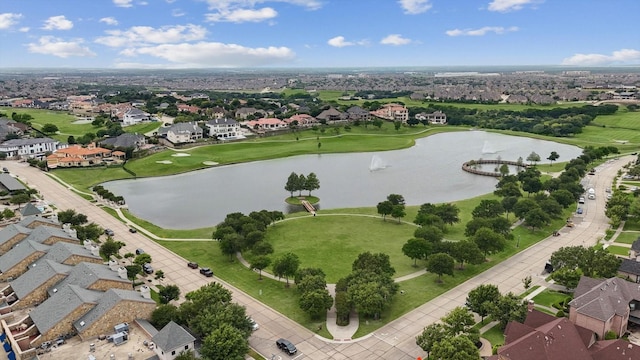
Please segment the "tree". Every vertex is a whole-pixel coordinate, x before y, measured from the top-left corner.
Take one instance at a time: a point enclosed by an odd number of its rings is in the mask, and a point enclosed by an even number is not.
[[[48,123],[46,124],[44,124],[41,130],[43,133],[48,134],[53,134],[59,131],[58,127],[54,124]]]
[[[155,279],[160,281],[164,279],[165,277],[164,271],[162,270],[157,270],[155,274]]]
[[[119,251],[122,246],[122,243],[114,241],[112,238],[108,238],[105,242],[102,243],[99,250],[100,255],[105,259],[109,259],[112,256],[118,254]]]
[[[167,304],[171,301],[174,300],[178,300],[180,295],[180,290],[178,286],[176,285],[169,285],[162,287],[159,291],[158,296],[159,294],[161,304]]]
[[[134,264],[141,265],[141,266],[146,263],[151,263],[152,259],[150,255],[146,253],[142,253],[142,254],[137,255],[133,261]]]
[[[377,204],[377,210],[379,214],[383,216],[383,221],[385,220],[387,215],[390,215],[393,211],[394,207],[393,205],[390,201],[386,200]]]
[[[447,328],[448,333],[451,337],[464,336],[470,339],[474,343],[479,340],[479,330],[473,327],[476,323],[473,315],[469,309],[465,307],[456,307],[441,319]]]
[[[437,359],[464,360],[476,360],[480,357],[478,348],[476,346],[470,339],[464,336],[451,337],[445,338],[441,341],[434,344],[431,355],[432,355]]]
[[[258,270],[259,274],[259,280],[262,280],[262,276],[261,274],[262,270],[268,267],[271,263],[271,259],[268,257],[264,255],[259,255],[253,257],[250,264],[250,268],[253,270]]]
[[[454,259],[458,261],[460,265],[459,268],[460,270],[464,269],[464,263],[466,262],[472,264],[480,264],[484,262],[484,257],[482,253],[475,242],[465,240],[453,243],[451,247],[450,254]]]
[[[73,135],[69,135],[71,136],[68,136],[67,143],[70,145],[72,145],[76,144],[76,140],[74,136]]]
[[[200,352],[205,359],[212,360],[244,360],[245,356],[249,349],[247,340],[241,331],[230,325],[225,323],[223,323],[213,329],[209,335],[204,340]]]
[[[225,255],[229,256],[229,260],[231,261],[236,253],[241,250],[241,245],[243,240],[241,236],[235,233],[226,235],[218,241],[221,252]]]
[[[553,162],[560,158],[560,156],[556,151],[552,151],[547,159],[548,160],[550,161],[550,166],[551,166]]]
[[[402,250],[403,254],[414,260],[413,266],[416,267],[418,259],[424,259],[429,251],[429,243],[425,239],[419,238],[411,238],[403,245]]]
[[[373,254],[369,252],[358,254],[357,258],[352,265],[352,271],[356,271],[360,270],[370,272],[375,274],[379,274],[386,275],[390,277],[395,273],[395,269],[391,265],[389,255],[383,253],[379,253]]]
[[[460,210],[455,204],[447,203],[436,206],[434,210],[434,214],[441,218],[444,223],[450,225],[460,222],[459,214]]]
[[[473,235],[472,239],[478,246],[479,249],[484,252],[485,258],[488,254],[496,252],[502,251],[506,245],[505,238],[501,235],[488,228],[481,228]]]
[[[504,213],[504,209],[500,201],[496,200],[481,200],[480,204],[472,211],[472,216],[475,218],[481,217],[488,218],[492,218],[500,215]]]
[[[289,277],[294,276],[298,269],[300,262],[298,256],[294,254],[289,252],[276,259],[273,264],[273,269],[274,275],[278,276],[279,278],[284,277],[286,280],[286,286],[289,287]]]
[[[434,273],[438,275],[438,282],[442,282],[441,277],[444,273],[445,274],[453,276],[453,272],[455,264],[454,258],[447,254],[443,253],[437,253],[427,257],[427,271]]]
[[[402,217],[406,216],[405,205],[403,204],[399,204],[397,205],[393,205],[392,209],[391,216],[397,219],[398,223],[400,223]]]
[[[398,194],[391,194],[387,196],[387,200],[391,202],[392,205],[405,205],[405,200],[403,196]]]
[[[361,282],[349,286],[347,292],[350,301],[354,304],[356,311],[362,315],[368,317],[372,317],[377,320],[387,303],[387,296],[391,297],[386,288],[382,286],[377,282]]]
[[[150,322],[157,328],[161,328],[168,324],[171,321],[177,322],[179,318],[179,312],[178,308],[174,305],[170,304],[161,304],[152,312]]]
[[[501,296],[501,295],[497,286],[490,284],[482,284],[471,290],[468,294],[465,305],[472,311],[481,316],[482,322],[489,313],[490,304],[497,302]]]
[[[63,224],[68,223],[72,225],[81,225],[87,223],[88,219],[86,215],[80,213],[76,213],[76,211],[72,209],[67,209],[69,210],[59,211],[57,214],[59,222]]]
[[[563,208],[567,208],[575,203],[575,199],[570,191],[563,189],[559,189],[550,193],[550,196],[558,202]]]
[[[502,296],[495,302],[489,304],[489,315],[491,315],[493,319],[500,322],[501,329],[505,329],[506,325],[511,321],[523,322],[527,313],[527,301],[522,299],[510,292]]]
[[[529,163],[534,165],[541,160],[540,155],[532,151],[526,159]]]
[[[416,344],[426,352],[427,352],[429,358],[433,349],[434,345],[440,342],[448,337],[447,329],[444,324],[440,323],[434,323],[424,328],[422,333],[416,337]]]
[[[320,182],[315,173],[311,172],[307,177],[305,182],[304,189],[308,191],[308,195],[311,196],[311,192],[320,188]]]
[[[505,176],[509,174],[509,168],[507,164],[503,164],[499,167],[499,171],[501,175],[501,176]]]
[[[302,196],[302,190],[304,190],[304,187],[306,183],[306,179],[305,175],[301,173],[301,174],[298,175],[297,187],[297,191],[299,192],[298,196]]]
[[[433,226],[422,226],[417,229],[413,232],[415,237],[427,240],[429,243],[434,244],[439,243],[443,240],[444,236],[443,232],[437,227]]]
[[[522,279],[523,285],[525,290],[527,290],[531,287],[532,281],[532,277],[529,275]]]
[[[525,214],[525,224],[535,230],[536,228],[540,228],[546,225],[550,222],[550,218],[544,210],[540,208],[536,208],[529,211]]]
[[[17,194],[12,196],[9,200],[10,203],[18,206],[18,209],[20,209],[21,204],[30,202],[31,197],[29,194],[25,193],[19,193]]]
[[[127,278],[133,281],[136,277],[137,275],[142,273],[142,265],[133,264],[132,265],[124,266],[127,271]]]
[[[312,319],[317,319],[321,317],[328,310],[332,307],[333,303],[333,299],[326,288],[324,289],[317,289],[310,291],[305,291],[300,297],[299,302],[301,309],[309,314]]]
[[[290,197],[294,197],[293,193],[298,190],[299,190],[299,179],[298,175],[294,172],[292,172],[289,176],[285,185],[285,190],[289,192],[290,192]]]

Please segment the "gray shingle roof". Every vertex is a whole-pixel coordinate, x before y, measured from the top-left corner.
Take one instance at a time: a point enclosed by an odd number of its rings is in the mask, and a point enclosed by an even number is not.
[[[59,141],[49,138],[27,138],[23,139],[15,139],[7,140],[0,145],[9,147],[14,146],[20,146],[36,144],[47,143],[56,143]]]
[[[42,259],[37,262],[35,267],[31,267],[28,271],[15,280],[11,282],[11,286],[17,295],[18,299],[22,299],[41,286],[57,274],[68,274],[73,267],[72,266],[60,264],[50,260],[44,260]]]
[[[21,183],[9,174],[4,173],[0,173],[0,182],[2,185],[4,187],[10,192],[22,190],[26,190],[26,187]]]
[[[618,271],[630,274],[639,275],[640,275],[640,261],[636,261],[635,259],[623,259]]]
[[[187,122],[182,122],[184,123],[178,123],[174,124],[170,127],[168,131],[170,131],[174,133],[194,133],[199,134],[203,133],[203,129],[201,128],[196,124]]]
[[[635,252],[640,252],[640,238],[638,239],[632,243],[631,248],[631,249],[637,251]]]
[[[19,234],[30,234],[33,230],[18,224],[9,224],[4,229],[0,230],[0,245],[5,243],[14,237]]]
[[[27,203],[20,211],[21,215],[24,216],[38,215],[42,213],[36,206],[31,203]]]
[[[19,243],[13,248],[5,254],[0,257],[0,272],[6,272],[14,267],[24,260],[30,255],[37,252],[41,252],[46,253],[50,246],[42,244],[38,242],[28,240],[24,240]]]
[[[82,245],[69,243],[65,242],[59,242],[52,245],[47,252],[43,259],[51,260],[60,263],[64,263],[67,259],[73,255],[78,255],[84,257],[90,258],[101,259],[101,257],[93,255],[89,250],[85,249]]]
[[[182,327],[173,321],[171,321],[160,330],[156,335],[152,337],[152,342],[158,347],[166,352],[169,352],[178,348],[182,349],[186,345],[194,341],[196,339]]]
[[[105,280],[123,282],[131,284],[131,281],[119,277],[117,272],[111,270],[107,265],[83,262],[73,267],[68,276],[59,282],[49,290],[49,295],[52,296],[54,287],[58,289],[71,285],[75,285],[86,288],[100,280]]]
[[[143,135],[130,133],[124,133],[116,137],[107,138],[99,142],[102,144],[111,145],[115,147],[129,148],[130,147],[138,147],[139,143],[144,142],[145,138]]]
[[[30,240],[42,243],[53,236],[66,239],[76,241],[80,243],[78,239],[70,235],[60,228],[56,228],[48,226],[39,226],[30,233],[25,240]]]
[[[233,119],[225,118],[218,118],[220,119],[215,119],[209,120],[206,124],[211,126],[222,125],[233,125],[237,124],[237,121]]]
[[[90,326],[94,322],[99,320],[111,309],[121,301],[126,301],[124,300],[133,301],[144,302],[152,304],[155,304],[155,301],[151,299],[145,299],[139,292],[131,290],[111,289],[101,294],[103,295],[98,299],[98,304],[74,323],[74,327],[79,333]],[[84,321],[84,326],[79,324]]]
[[[77,286],[72,285],[61,289],[53,296],[49,298],[30,312],[30,316],[40,333],[43,334],[50,330],[55,325],[64,319],[76,309],[83,304],[97,304],[102,294],[102,292],[83,289]]]
[[[18,222],[18,224],[23,225],[21,226],[27,227],[31,224],[36,221],[47,223],[60,227],[60,226],[59,222],[53,220],[48,218],[43,217],[39,215],[31,215],[25,217]]]
[[[629,311],[629,304],[631,300],[640,301],[640,285],[618,278],[614,278],[598,280],[582,276],[574,294],[574,299],[568,304],[572,307],[579,313],[604,321],[608,320],[615,315],[623,315]]]

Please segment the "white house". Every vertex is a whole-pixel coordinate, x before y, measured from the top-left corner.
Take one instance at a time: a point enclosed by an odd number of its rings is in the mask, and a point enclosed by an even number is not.
[[[427,121],[431,124],[443,124],[443,125],[447,123],[447,118],[446,114],[440,111],[436,111],[436,112],[428,114],[424,113],[420,113],[415,116],[416,120],[423,121]]]
[[[20,157],[23,158],[39,158],[44,156],[48,152],[52,153],[59,149],[68,147],[69,146],[51,138],[29,138],[27,139],[11,139],[0,144],[0,152],[6,153],[8,158]]]
[[[160,360],[173,360],[182,352],[189,352],[194,351],[194,346],[195,338],[181,326],[172,321],[171,321],[161,329],[157,334],[152,337],[152,341],[155,345],[154,351]]]
[[[185,122],[187,123],[180,123],[174,124],[167,130],[166,135],[167,140],[168,140],[174,144],[189,143],[195,142],[203,137],[203,129],[195,123]]]
[[[123,118],[123,126],[127,126],[137,124],[141,122],[150,120],[150,114],[136,108],[130,108],[124,113]]]
[[[209,130],[209,137],[216,137],[221,140],[230,139],[241,139],[245,137],[242,134],[241,127],[239,123],[233,119],[225,118],[216,118],[208,121],[206,125]]]

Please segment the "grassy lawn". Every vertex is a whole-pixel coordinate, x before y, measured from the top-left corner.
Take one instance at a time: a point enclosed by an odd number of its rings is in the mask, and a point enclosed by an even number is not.
[[[375,253],[383,252],[389,255],[392,265],[396,270],[396,276],[403,276],[424,268],[424,261],[418,261],[418,267],[413,267],[413,261],[404,255],[401,249],[404,243],[412,237],[417,227],[409,224],[399,223],[392,219],[383,220],[379,216],[371,217],[336,215],[322,215],[317,217],[310,216],[277,223],[268,229],[266,238],[273,246],[275,251],[272,257],[277,258],[287,252],[292,252],[299,256],[301,263],[301,267],[315,267],[323,269],[328,283],[334,283],[351,272],[352,263],[358,255],[366,250]]]
[[[492,346],[497,345],[503,345],[504,343],[504,333],[503,329],[501,329],[499,324],[498,324],[487,331],[480,335],[486,339],[490,342]]]
[[[11,108],[6,110],[6,112],[11,118],[11,113],[28,114],[34,118],[31,121],[33,127],[40,130],[44,124],[53,124],[57,126],[59,130],[57,134],[50,136],[65,143],[70,135],[77,137],[88,133],[93,133],[105,127],[94,127],[91,123],[83,124],[74,123],[78,118],[65,112],[47,110],[31,109]]]
[[[541,305],[549,307],[553,307],[553,304],[557,303],[567,298],[572,298],[568,295],[557,291],[547,289],[543,291],[539,294],[534,297],[533,299],[536,305]]]
[[[614,242],[627,244],[631,244],[635,241],[640,237],[640,233],[636,232],[626,232],[622,231],[615,240]]]
[[[629,249],[628,247],[624,247],[612,245],[611,245],[606,248],[606,250],[609,252],[613,254],[618,255],[625,257],[628,257],[629,253]]]
[[[624,225],[623,230],[626,231],[640,231],[640,223],[639,221],[627,220]],[[640,234],[637,235],[640,236]]]

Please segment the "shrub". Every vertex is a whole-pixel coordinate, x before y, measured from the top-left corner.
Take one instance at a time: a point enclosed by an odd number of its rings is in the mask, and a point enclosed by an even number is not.
[[[605,340],[612,340],[617,339],[617,337],[616,333],[610,330],[605,333]]]
[[[339,326],[344,326],[349,325],[350,320],[349,320],[351,309],[348,299],[346,291],[337,291],[335,296],[336,316],[336,324]]]
[[[556,314],[556,317],[561,318],[561,317],[565,317],[565,312],[563,310],[559,310]]]

